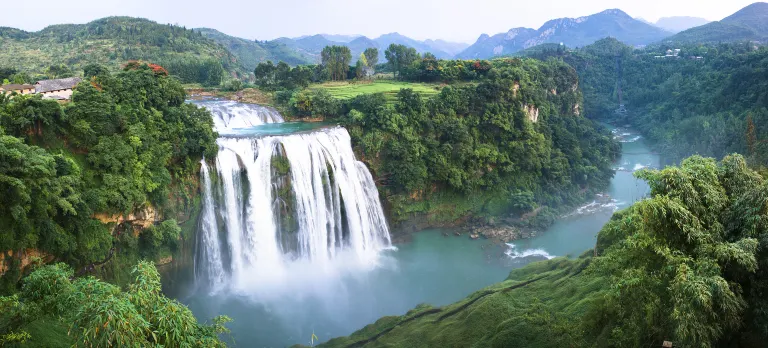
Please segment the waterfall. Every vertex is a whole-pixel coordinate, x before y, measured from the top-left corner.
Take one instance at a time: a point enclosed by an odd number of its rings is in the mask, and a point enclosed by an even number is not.
[[[219,150],[215,163],[217,179],[212,181],[206,164],[202,169],[204,197],[202,223],[201,264],[197,275],[217,290],[217,284],[226,283],[230,289],[243,290],[255,286],[267,286],[272,282],[280,282],[291,276],[290,269],[311,267],[322,272],[332,270],[340,264],[367,267],[375,266],[380,251],[391,246],[389,231],[374,181],[366,166],[355,158],[347,130],[341,127],[329,127],[308,132],[276,136],[233,137],[223,136],[218,139]]]
[[[204,101],[195,101],[194,104],[207,108],[212,114],[216,130],[220,132],[225,132],[229,130],[241,128],[247,128],[272,123],[280,123],[285,122],[277,110],[272,108],[254,104],[248,104],[222,100],[206,100]]]
[[[211,285],[215,289],[223,285],[224,279],[224,274],[220,244],[217,225],[210,177],[208,167],[204,159],[201,162],[201,169],[203,197],[202,226],[201,243],[203,247],[201,249],[202,253],[201,262],[206,267],[199,269],[206,273],[198,276],[209,280]]]

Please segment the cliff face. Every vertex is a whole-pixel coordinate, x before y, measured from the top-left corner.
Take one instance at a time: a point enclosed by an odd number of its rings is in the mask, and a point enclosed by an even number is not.
[[[18,252],[15,252],[11,250],[5,252],[0,259],[0,276],[4,275],[10,268],[15,266],[22,270],[27,269],[27,267],[37,262],[46,263],[50,262],[54,259],[53,255],[44,252],[36,249],[24,249]]]
[[[113,245],[109,252],[100,261],[81,267],[78,272],[94,272],[101,277],[110,280],[115,277],[118,269],[124,273],[129,272],[142,253],[141,246],[141,234],[147,229],[169,219],[173,219],[178,222],[182,230],[179,240],[175,244],[179,245],[171,254],[164,253],[156,257],[154,261],[158,266],[170,264],[178,260],[191,260],[198,214],[200,208],[199,187],[199,173],[194,173],[182,178],[177,178],[173,181],[169,196],[164,207],[160,208],[147,203],[128,214],[95,213],[92,218],[107,226],[113,238]],[[11,274],[22,275],[29,271],[29,267],[37,263],[43,264],[62,261],[61,259],[43,250],[33,249],[25,249],[17,251],[9,250],[0,252],[0,278],[14,267],[21,272]],[[121,237],[122,233],[129,233],[136,244],[131,247],[121,244]]]

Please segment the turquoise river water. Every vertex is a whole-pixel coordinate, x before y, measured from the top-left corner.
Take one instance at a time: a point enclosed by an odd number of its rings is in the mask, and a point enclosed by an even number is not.
[[[606,192],[561,219],[545,232],[532,239],[516,241],[508,245],[494,245],[486,240],[471,240],[466,236],[444,236],[442,230],[429,230],[415,233],[412,240],[384,252],[375,268],[361,269],[350,266],[340,257],[334,272],[317,273],[310,267],[296,266],[294,281],[269,290],[250,293],[209,292],[196,287],[190,268],[164,273],[165,292],[189,306],[201,322],[223,313],[235,320],[228,325],[233,333],[225,338],[238,346],[257,347],[283,347],[301,343],[307,346],[313,333],[322,341],[351,333],[383,316],[403,314],[420,303],[429,303],[437,306],[452,303],[486,286],[503,280],[512,269],[547,258],[565,256],[577,256],[594,246],[597,233],[615,210],[624,208],[647,195],[649,188],[645,183],[633,177],[633,172],[642,168],[659,166],[659,157],[651,152],[640,137],[625,129],[617,128],[613,132],[623,145],[623,155],[615,165],[616,174]],[[281,134],[307,130],[314,126],[286,123],[253,130],[246,136],[260,133]]]

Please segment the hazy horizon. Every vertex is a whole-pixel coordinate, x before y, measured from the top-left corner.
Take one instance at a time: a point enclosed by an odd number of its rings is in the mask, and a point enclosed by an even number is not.
[[[590,0],[579,3],[563,0],[518,4],[488,0],[475,0],[469,8],[466,3],[453,0],[439,1],[417,1],[395,0],[385,3],[371,3],[343,0],[319,0],[310,2],[299,0],[287,0],[277,3],[245,2],[233,0],[218,1],[215,8],[200,0],[159,2],[144,0],[103,2],[96,0],[74,0],[64,3],[47,0],[33,2],[11,2],[3,5],[7,12],[17,15],[0,19],[0,26],[12,27],[34,32],[54,24],[80,24],[108,16],[122,16],[141,17],[162,23],[170,23],[193,28],[205,27],[215,29],[230,35],[248,39],[271,40],[280,37],[295,37],[318,34],[359,35],[375,38],[383,34],[394,32],[419,40],[436,39],[472,44],[483,33],[491,35],[517,27],[538,28],[548,20],[565,17],[575,18],[589,15],[617,7],[632,16],[654,22],[662,17],[687,16],[717,21],[754,2],[749,0],[710,3],[703,7],[699,1],[685,0],[672,2],[660,0],[626,1]]]

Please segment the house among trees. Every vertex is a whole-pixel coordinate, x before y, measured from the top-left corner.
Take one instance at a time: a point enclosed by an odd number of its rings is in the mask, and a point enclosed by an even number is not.
[[[35,83],[35,93],[40,94],[45,98],[51,99],[64,100],[70,99],[75,86],[83,80],[78,77],[72,77],[70,78],[42,80]]]
[[[7,94],[17,93],[22,95],[35,93],[35,86],[27,84],[8,84],[6,85],[0,86],[0,93]]]

